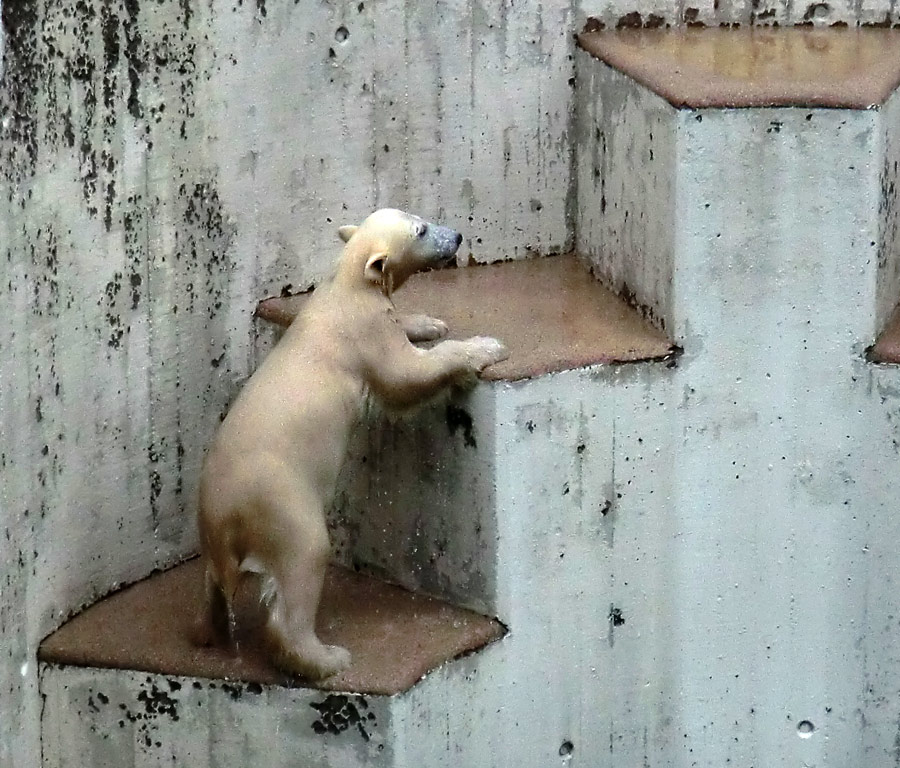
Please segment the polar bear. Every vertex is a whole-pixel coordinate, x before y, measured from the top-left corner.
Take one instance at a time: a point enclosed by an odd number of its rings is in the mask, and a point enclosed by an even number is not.
[[[395,209],[382,209],[369,216],[361,225],[340,227],[339,235],[345,244],[333,278],[314,292],[303,311],[244,387],[212,441],[201,472],[198,517],[206,596],[195,639],[202,644],[228,640],[231,602],[245,574],[257,574],[266,611],[265,637],[274,662],[283,670],[315,680],[333,675],[348,666],[351,654],[343,647],[324,645],[315,634],[315,620],[330,552],[325,511],[333,496],[350,435],[368,392],[390,409],[406,409],[425,401],[450,386],[471,383],[483,369],[509,356],[502,342],[489,337],[442,341],[426,350],[410,342],[439,339],[447,330],[443,322],[423,315],[405,316],[396,313],[391,296],[413,273],[445,264],[454,256],[463,238],[456,231]]]

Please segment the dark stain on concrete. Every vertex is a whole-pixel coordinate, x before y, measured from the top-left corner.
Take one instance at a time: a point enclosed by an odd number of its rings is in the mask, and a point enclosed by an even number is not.
[[[635,28],[641,28],[643,25],[643,21],[641,13],[637,11],[633,11],[622,16],[616,21],[616,29]]]
[[[588,33],[602,31],[606,28],[606,24],[601,20],[595,17],[588,17],[582,32]]]
[[[2,22],[5,41],[3,82],[5,95],[0,102],[0,118],[7,122],[8,140],[3,143],[4,176],[10,183],[8,197],[9,202],[13,202],[15,185],[34,172],[38,158],[37,97],[40,92],[41,69],[39,65],[38,42],[38,14],[37,3],[32,0],[6,0],[2,5]]]
[[[609,618],[611,626],[617,627],[625,624],[625,619],[623,616],[621,609],[611,604],[609,614]]]
[[[138,693],[137,700],[142,703],[146,714],[153,716],[167,716],[173,721],[177,722],[180,718],[178,712],[178,700],[169,695],[169,693],[161,689],[154,683],[150,683],[148,687],[143,689]]]
[[[474,432],[473,420],[471,415],[464,409],[451,403],[446,406],[446,421],[450,435],[455,435],[458,430],[462,428],[464,443],[467,447],[477,448],[477,443]]]
[[[367,727],[378,726],[374,713],[368,712],[369,706],[367,700],[361,696],[349,696],[340,694],[328,695],[322,702],[314,702],[309,705],[319,713],[319,719],[314,721],[312,727],[316,734],[322,735],[327,734],[338,735],[345,732],[354,727],[365,741],[369,741],[371,737]]]
[[[74,149],[78,164],[77,171],[88,214],[101,219],[108,232],[120,222],[121,173],[119,167],[122,119],[131,116],[143,131],[147,152],[153,148],[151,119],[165,110],[165,104],[145,104],[144,80],[151,77],[157,88],[163,80],[174,80],[171,87],[180,95],[181,137],[187,138],[187,119],[194,114],[195,45],[188,31],[193,17],[192,0],[180,0],[171,20],[149,26],[142,19],[142,0],[62,0],[48,5],[26,0],[3,2],[2,19],[6,42],[4,54],[4,90],[0,97],[0,118],[6,123],[6,136],[2,146],[3,176],[9,183],[8,200],[24,207],[32,192],[27,182],[35,173],[39,160],[50,163]]]

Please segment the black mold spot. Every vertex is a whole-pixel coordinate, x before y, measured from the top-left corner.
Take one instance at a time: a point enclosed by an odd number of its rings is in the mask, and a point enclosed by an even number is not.
[[[226,692],[230,696],[232,700],[236,701],[240,700],[243,694],[243,690],[241,686],[227,683],[222,683],[222,690]]]
[[[617,21],[616,26],[617,29],[630,28],[641,28],[643,25],[643,21],[641,13],[637,11],[634,11],[620,17]]]
[[[132,310],[137,309],[140,298],[140,293],[139,289],[142,283],[142,279],[141,275],[137,273],[133,273],[130,277],[130,283],[132,290],[131,296],[132,298]]]
[[[138,695],[137,700],[143,703],[147,715],[166,715],[174,721],[179,721],[178,709],[178,701],[170,696],[167,692],[158,688],[155,684],[151,684],[149,690],[142,690]]]
[[[699,9],[691,7],[684,9],[683,18],[688,27],[703,27],[706,25],[701,21],[699,19]]]
[[[463,429],[464,444],[468,447],[476,448],[477,444],[474,433],[473,420],[470,414],[462,408],[451,403],[446,407],[446,421],[450,435],[455,435],[459,428]]]
[[[373,713],[364,716],[359,710],[368,710],[368,703],[363,696],[350,697],[345,695],[330,695],[320,702],[313,702],[309,706],[317,711],[321,717],[312,724],[314,732],[320,735],[328,734],[339,735],[354,726],[366,742],[370,740],[370,733],[365,729],[368,724],[377,725]]]
[[[610,605],[609,618],[611,626],[616,627],[621,626],[625,624],[625,619],[620,608]]]
[[[38,94],[42,91],[43,67],[37,56],[37,38],[38,4],[32,0],[8,0],[2,4],[2,23],[6,46],[4,57],[4,88],[7,94],[2,104],[2,115],[7,121],[8,148],[4,147],[3,156],[5,168],[20,168],[23,172],[17,174],[6,172],[4,176],[12,176],[9,197],[12,202],[12,190],[23,177],[34,172],[38,156],[37,120],[38,110],[35,103]]]
[[[596,17],[589,17],[586,21],[583,31],[585,33],[590,33],[604,30],[606,27],[605,23]]]
[[[536,427],[535,423],[532,420],[528,420],[525,425],[529,433],[534,433]]]
[[[627,283],[623,283],[621,287],[617,289],[620,296],[627,304],[635,309],[645,318],[653,324],[664,330],[666,325],[665,318],[658,316],[652,307],[640,301],[637,296]],[[698,114],[697,119],[703,119]],[[590,274],[595,274],[592,269]]]
[[[129,93],[127,103],[129,113],[136,119],[140,119],[143,113],[140,101],[140,78],[145,68],[141,55],[142,37],[138,27],[138,20],[140,9],[140,0],[124,0],[124,5],[128,19],[125,25],[126,51],[128,63]]]

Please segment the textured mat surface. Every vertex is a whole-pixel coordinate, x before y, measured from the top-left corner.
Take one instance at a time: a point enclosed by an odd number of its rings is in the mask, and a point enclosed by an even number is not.
[[[900,83],[900,31],[888,29],[809,28],[803,27],[781,28],[746,27],[738,29],[707,28],[598,31],[581,33],[578,37],[581,48],[636,80],[676,106],[693,108],[789,106],[864,109],[883,103]]]
[[[224,649],[194,647],[187,634],[200,605],[202,575],[198,558],[124,589],[90,607],[49,636],[40,646],[39,659],[50,663],[137,670],[170,675],[235,680],[263,684],[306,686],[306,681],[285,676],[271,665],[246,632],[237,654]],[[311,687],[325,689],[389,695],[408,689],[430,670],[451,659],[500,638],[505,631],[499,622],[337,567],[329,570],[318,619],[318,633],[325,642],[345,645],[353,655],[352,665],[343,673]],[[246,624],[252,625],[255,617],[249,615]]]
[[[672,345],[662,333],[645,322],[635,310],[600,284],[574,256],[556,256],[490,265],[462,267],[416,275],[394,295],[398,310],[432,315],[448,322],[451,339],[484,334],[500,338],[510,349],[509,359],[487,369],[482,377],[491,380],[518,380],[599,363],[630,362],[664,357],[672,351]],[[257,315],[286,327],[301,309],[306,296],[267,299],[259,305]]]

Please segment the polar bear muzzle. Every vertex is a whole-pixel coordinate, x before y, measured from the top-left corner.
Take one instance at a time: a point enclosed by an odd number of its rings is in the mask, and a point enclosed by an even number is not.
[[[454,257],[462,242],[462,235],[452,228],[440,225],[432,224],[423,221],[417,225],[417,236],[421,243],[426,256],[440,264],[448,261]],[[420,235],[419,228],[425,229]]]

